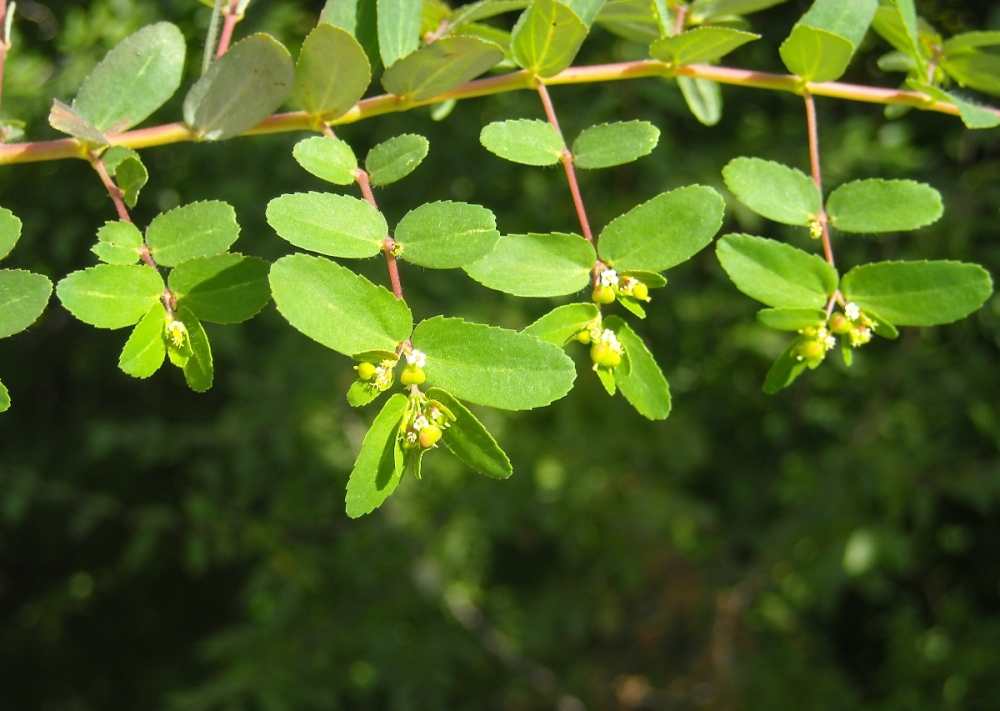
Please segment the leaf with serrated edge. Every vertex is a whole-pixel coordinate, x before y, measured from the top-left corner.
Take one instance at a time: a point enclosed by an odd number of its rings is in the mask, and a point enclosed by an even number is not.
[[[365,167],[372,184],[378,186],[390,184],[407,176],[417,168],[427,155],[429,148],[429,143],[425,137],[413,134],[404,134],[392,138],[377,145],[369,151],[365,161]]]
[[[400,59],[414,52],[419,47],[421,19],[423,0],[377,0],[377,21],[379,49],[384,66],[388,68],[392,66]]]
[[[295,67],[295,86],[292,98],[298,106],[311,115],[327,120],[343,114],[351,108],[361,99],[371,80],[371,69],[365,51],[351,33],[331,24],[321,23],[306,37]]]
[[[615,316],[608,316],[603,323],[605,328],[612,330],[618,337],[628,356],[630,366],[627,373],[618,368],[613,371],[615,383],[626,399],[643,416],[652,420],[662,420],[667,418],[671,409],[671,398],[667,382],[654,358],[640,337],[622,320]]]
[[[354,171],[358,168],[356,155],[346,142],[336,138],[323,136],[307,138],[297,143],[293,149],[293,157],[306,171],[319,178],[338,185],[352,185],[355,181]]]
[[[867,264],[852,269],[842,278],[841,289],[845,298],[865,311],[871,311],[895,326],[930,326],[954,322],[978,310],[993,291],[992,280],[988,272],[978,265],[953,261],[921,261],[917,262],[886,262]]]
[[[37,320],[46,307],[52,291],[52,283],[46,276],[22,270],[0,270],[0,338],[4,338],[24,330]]]
[[[758,214],[774,221],[792,225],[806,225],[816,218],[820,211],[822,203],[820,192],[811,178],[800,171],[775,162],[756,158],[739,157],[729,162],[722,172],[727,187],[739,201]]]
[[[541,166],[556,165],[564,149],[563,139],[549,123],[538,120],[520,119],[492,123],[483,128],[480,135],[480,141],[487,150],[509,161],[528,165]]]
[[[841,231],[856,233],[875,233],[914,230],[937,221],[944,211],[940,193],[929,185],[909,180],[891,180],[869,179],[850,182],[839,187],[828,198],[826,209],[832,225]]]
[[[824,82],[833,81],[841,77],[846,70],[854,51],[854,46],[850,41],[834,33],[800,24],[794,27],[791,34],[780,46],[779,53],[783,62],[790,72],[809,82]]]
[[[508,478],[512,473],[511,464],[507,456],[479,420],[460,402],[447,392],[439,388],[430,388],[426,393],[428,398],[439,402],[451,411],[456,419],[443,431],[441,441],[460,460],[476,471],[492,478],[501,479]]]
[[[786,244],[773,240],[742,234],[729,234],[718,241],[716,251],[720,263],[738,289],[747,295],[772,307],[825,308],[828,298],[837,290],[838,278],[836,270],[823,259]]]
[[[916,90],[927,94],[937,101],[952,103],[958,108],[960,117],[965,125],[971,129],[986,129],[1000,126],[1000,113],[990,107],[983,106],[958,96],[952,92],[946,92],[932,86],[918,82],[907,81],[909,85]]]
[[[235,211],[229,204],[219,201],[208,201],[188,204],[161,214],[154,218],[146,230],[146,241],[151,255],[158,265],[171,267],[189,259],[215,255],[226,251],[237,239],[240,231]]]
[[[364,439],[361,450],[351,473],[346,492],[346,512],[349,517],[356,518],[369,513],[379,507],[398,485],[404,470],[404,461],[399,439],[400,423],[407,406],[407,397],[398,392],[388,400],[373,422]]]
[[[712,62],[726,55],[743,45],[760,38],[760,35],[725,27],[707,26],[686,31],[682,33],[661,39],[650,46],[650,53],[653,58],[679,66],[688,64]]]
[[[503,51],[496,43],[465,35],[459,35],[440,39],[399,60],[384,72],[381,80],[383,87],[392,94],[416,101],[424,101],[441,95],[479,76],[503,60]]]
[[[69,274],[56,287],[57,294],[64,307],[79,320],[99,328],[118,329],[136,324],[161,297],[164,287],[163,280],[156,271],[145,266],[135,265],[130,266],[105,264]]]
[[[683,76],[677,76],[676,80],[688,107],[694,117],[702,124],[708,126],[715,126],[721,120],[723,103],[721,91],[718,83],[706,79]]]
[[[166,314],[164,306],[158,301],[136,326],[126,343],[119,358],[119,369],[133,377],[143,379],[150,377],[162,366],[166,356],[166,345],[164,337]]]
[[[688,260],[709,244],[721,226],[724,213],[724,202],[716,191],[708,187],[694,185],[664,193],[618,217],[603,230],[598,241],[598,251],[602,259],[617,270],[635,269],[649,271],[663,271]]]
[[[396,298],[384,288],[327,259],[298,254],[282,258],[272,265],[269,279],[274,300],[279,311],[293,327],[325,346],[348,356],[366,351],[379,350],[393,351],[409,336],[412,329],[412,316],[405,302]]]
[[[519,18],[512,31],[512,51],[516,63],[533,74],[544,78],[556,75],[571,65],[588,33],[588,27],[570,8],[555,0],[535,0]]]
[[[267,221],[283,239],[300,248],[326,255],[345,258],[368,258],[378,254],[388,233],[388,227],[382,214],[365,201],[351,196],[312,192],[283,195],[269,202],[266,212]]]
[[[615,166],[631,162],[650,153],[658,143],[660,130],[646,121],[629,121],[598,125],[584,130],[574,142],[572,153],[576,166],[585,169],[594,169]]]
[[[801,18],[800,23],[816,29],[828,31],[845,39],[855,47],[859,47],[866,34],[879,5],[879,0],[816,0],[806,14]]]
[[[177,27],[167,22],[160,22],[143,28],[123,40],[105,56],[80,87],[72,106],[77,114],[100,131],[123,131],[141,122],[167,101],[179,87],[183,74],[186,47],[183,35]]]
[[[224,254],[215,256],[185,261],[172,270],[168,278],[168,285],[178,304],[187,308],[200,320],[216,323],[238,323],[248,320],[260,312],[270,299],[270,290],[268,282],[269,264],[262,259],[235,254]]]
[[[193,391],[201,393],[210,389],[213,383],[214,375],[213,359],[207,335],[198,319],[187,309],[180,307],[177,313],[177,317],[184,325],[187,330],[190,346],[190,355],[183,366],[183,371],[187,384]]]
[[[9,409],[11,405],[11,401],[8,390],[4,384],[0,382],[0,412],[4,412]]]
[[[235,44],[221,57],[214,62],[209,69],[188,92],[183,105],[184,120],[205,140],[223,140],[240,134],[252,128],[276,111],[289,97],[295,82],[295,67],[288,52],[276,39],[264,34],[255,34]]]
[[[568,343],[593,320],[597,317],[599,311],[596,305],[588,303],[576,303],[560,306],[543,316],[525,328],[524,332],[529,333],[542,340],[561,347]]]
[[[395,228],[394,239],[402,249],[399,255],[402,259],[427,268],[444,269],[459,268],[476,261],[492,251],[500,238],[493,213],[481,206],[457,202],[443,201],[423,205],[407,213]]]
[[[131,265],[138,262],[143,241],[142,234],[133,223],[122,221],[109,221],[98,230],[98,243],[92,247],[91,251],[103,261],[112,264]]]
[[[493,252],[464,268],[471,278],[489,288],[522,297],[549,297],[575,293],[586,287],[590,282],[590,273],[596,261],[595,249],[588,241],[576,235],[556,233],[550,234],[507,235],[500,238]]]
[[[5,208],[0,208],[0,260],[8,256],[20,238],[22,226],[21,220],[14,215],[11,211]]]
[[[122,193],[122,198],[128,207],[135,207],[141,190],[148,181],[148,172],[143,163],[138,158],[130,157],[119,163],[117,167],[115,181]]]
[[[425,372],[429,383],[447,390],[459,399],[500,409],[521,410],[544,406],[564,396],[571,388],[576,375],[574,364],[560,349],[529,334],[467,322],[456,318],[436,317],[419,323],[411,336],[413,346],[426,354]]]
[[[826,323],[826,313],[821,309],[798,308],[771,308],[757,311],[756,319],[761,325],[775,330],[786,331],[797,331],[818,326]]]

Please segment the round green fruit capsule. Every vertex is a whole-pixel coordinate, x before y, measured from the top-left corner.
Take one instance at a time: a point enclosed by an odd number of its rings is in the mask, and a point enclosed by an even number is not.
[[[423,370],[420,366],[412,365],[407,365],[403,370],[400,377],[400,383],[404,386],[408,387],[412,385],[420,385],[424,383],[426,379],[426,376]]]
[[[576,334],[575,339],[580,343],[586,345],[590,345],[592,338],[589,330],[584,330]]]
[[[810,361],[822,360],[825,356],[826,350],[823,344],[818,341],[811,340],[803,343],[798,347],[799,355],[804,359]]]
[[[364,381],[368,381],[372,380],[376,372],[376,367],[371,363],[365,362],[361,362],[356,368],[360,380]]]
[[[613,303],[616,297],[612,288],[602,285],[595,288],[592,295],[592,299],[595,303],[607,305]]]
[[[840,335],[843,335],[849,333],[851,329],[851,324],[844,314],[839,313],[835,313],[831,315],[829,322],[829,330],[833,333]]]
[[[621,355],[605,343],[597,343],[592,346],[590,354],[593,362],[599,366],[609,368],[613,368],[619,365],[621,361]]]
[[[632,289],[632,295],[635,299],[639,300],[644,301],[648,298],[648,288],[646,284],[639,282]]]
[[[418,437],[419,442],[421,447],[425,448],[429,448],[436,444],[440,439],[442,435],[441,429],[435,425],[429,425],[420,430]]]

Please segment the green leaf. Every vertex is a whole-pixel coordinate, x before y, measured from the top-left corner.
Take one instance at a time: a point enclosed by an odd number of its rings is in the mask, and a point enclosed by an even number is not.
[[[593,371],[598,377],[599,381],[609,395],[613,397],[617,391],[617,386],[615,380],[615,375],[611,372],[604,368],[598,368]]]
[[[355,105],[362,97],[371,81],[371,69],[365,51],[351,33],[331,24],[321,23],[306,37],[295,66],[295,81],[293,99],[300,108],[311,115],[326,120],[342,115]]]
[[[716,191],[708,187],[693,185],[661,194],[612,221],[602,232],[598,241],[598,251],[603,261],[619,270],[663,271],[689,259],[709,244],[721,226],[724,213],[724,202]]]
[[[978,265],[952,261],[921,261],[917,262],[885,262],[862,265],[851,270],[842,278],[841,289],[845,298],[866,312],[871,311],[895,326],[929,326],[950,323],[960,319],[979,309],[992,292],[992,280],[988,272]]]
[[[388,227],[382,214],[365,201],[351,196],[312,192],[283,195],[269,202],[266,212],[267,221],[283,239],[298,247],[326,255],[347,258],[368,258],[378,254],[388,233]]]
[[[98,149],[109,145],[108,139],[97,129],[74,112],[72,108],[55,99],[48,117],[49,124],[57,130],[72,136],[80,141],[84,147],[90,150]]]
[[[205,392],[212,387],[214,376],[214,370],[212,354],[207,336],[200,322],[188,308],[180,307],[177,313],[177,317],[185,326],[188,332],[190,347],[190,354],[183,366],[183,372],[188,386],[195,392]]]
[[[124,347],[119,359],[119,368],[127,374],[135,378],[145,379],[157,372],[164,362],[166,355],[165,329],[166,313],[163,303],[157,302],[135,327]]]
[[[498,45],[472,36],[458,35],[438,40],[401,59],[386,70],[381,79],[383,87],[392,94],[418,102],[426,101],[439,96],[477,77],[503,60],[503,51]]]
[[[744,15],[759,11],[785,2],[788,0],[695,0],[691,5],[690,16],[693,22],[700,23],[705,22],[717,17],[723,17],[735,15]]]
[[[10,408],[11,404],[9,393],[6,387],[3,383],[0,383],[0,412],[5,412]]]
[[[580,19],[589,29],[605,4],[606,0],[567,0],[566,4]]]
[[[167,101],[179,87],[183,74],[186,47],[183,36],[177,27],[167,22],[160,22],[143,28],[122,41],[106,55],[80,87],[72,106],[75,113],[102,132],[120,132],[139,124]]]
[[[464,268],[471,278],[489,288],[522,297],[548,297],[576,293],[590,284],[590,273],[596,261],[595,249],[588,241],[576,235],[555,233],[547,234],[508,235],[501,237],[494,250],[480,260]]]
[[[756,319],[762,326],[781,331],[797,331],[818,326],[826,322],[826,313],[822,309],[800,308],[775,308],[770,309],[763,309],[757,312]]]
[[[451,25],[454,27],[492,17],[501,14],[513,11],[522,10],[529,6],[531,0],[478,0],[480,1],[457,7],[451,19]]]
[[[133,223],[122,221],[109,221],[98,230],[98,243],[92,247],[91,251],[103,261],[111,264],[132,265],[140,260],[140,250],[143,244],[142,234]]]
[[[825,309],[829,296],[837,290],[838,278],[836,270],[821,258],[778,241],[742,234],[730,234],[719,240],[716,251],[720,263],[738,289],[752,298],[773,307],[813,308]]]
[[[354,171],[359,167],[352,148],[345,142],[339,139],[324,136],[307,138],[297,143],[293,149],[293,157],[306,171],[319,178],[338,185],[352,185],[355,181]]]
[[[372,184],[378,186],[387,185],[399,180],[413,172],[425,158],[429,150],[429,143],[425,137],[413,134],[402,134],[379,144],[370,150],[366,158],[365,167]]]
[[[855,48],[860,47],[879,5],[879,0],[816,0],[810,9],[800,20],[800,24],[836,34],[850,42]]]
[[[657,145],[660,133],[658,129],[650,123],[643,121],[630,121],[598,125],[585,130],[578,136],[573,145],[574,162],[579,168],[592,169],[609,167],[631,162],[650,153]]]
[[[613,371],[615,383],[629,403],[642,415],[651,420],[662,420],[667,418],[671,409],[671,399],[668,384],[655,360],[640,337],[621,319],[615,316],[609,316],[604,321],[604,326],[615,333],[624,347],[628,357],[630,366],[627,373],[620,367]]]
[[[21,270],[0,270],[0,338],[4,338],[24,330],[37,320],[46,307],[52,291],[52,282],[43,275]]]
[[[800,337],[793,341],[790,345],[775,362],[767,373],[763,387],[764,392],[768,394],[774,394],[787,387],[806,369],[807,363],[796,356],[797,348],[803,339]]]
[[[394,350],[411,334],[412,316],[405,302],[396,298],[387,290],[327,259],[298,254],[282,258],[272,265],[270,275],[271,290],[278,310],[293,327],[320,343],[347,356],[373,350]]]
[[[511,464],[507,456],[479,420],[460,402],[447,392],[439,388],[431,388],[426,392],[429,399],[438,401],[457,418],[443,431],[441,440],[448,449],[463,462],[476,471],[490,477],[498,479],[507,479],[513,472]]]
[[[198,257],[211,256],[224,252],[237,240],[240,230],[236,217],[235,210],[227,203],[220,201],[207,201],[188,204],[161,214],[154,218],[146,230],[146,243],[153,258],[159,266],[173,267],[184,261]]]
[[[210,257],[189,260],[181,263],[169,274],[168,285],[179,305],[187,308],[200,320],[217,323],[238,323],[248,320],[260,312],[270,299],[270,290],[268,282],[269,264],[262,259],[229,253]]]
[[[689,109],[699,122],[707,126],[714,126],[721,120],[723,101],[720,87],[717,83],[706,79],[677,76],[676,80]]]
[[[459,268],[472,263],[493,251],[500,237],[493,212],[483,207],[459,202],[442,201],[423,205],[407,213],[395,228],[394,240],[403,248],[399,256],[412,263],[429,268],[442,269]]]
[[[117,167],[115,174],[115,181],[122,192],[123,199],[128,207],[135,207],[141,190],[148,181],[148,172],[141,160],[134,157],[129,157],[122,161]]]
[[[1000,46],[1000,31],[974,31],[955,35],[944,42],[944,48],[945,56],[951,55],[984,47],[991,47]]]
[[[22,226],[21,220],[17,217],[9,210],[5,208],[0,208],[0,260],[8,256],[20,238]]]
[[[349,517],[356,518],[369,513],[381,505],[397,486],[404,472],[404,460],[399,438],[400,424],[407,407],[408,397],[398,392],[390,398],[376,417],[364,439],[362,447],[350,476],[346,496],[346,512]]]
[[[99,328],[116,329],[136,324],[161,297],[164,287],[163,280],[155,270],[145,266],[99,265],[88,269],[71,273],[57,284],[56,292],[64,307],[79,320]]]
[[[916,59],[922,69],[924,64],[919,37],[919,29],[916,11],[913,0],[884,0],[876,12],[872,25],[874,30],[898,50],[905,52]]]
[[[854,46],[846,39],[834,33],[800,24],[794,27],[791,34],[780,46],[779,51],[782,60],[789,71],[807,82],[822,82],[833,81],[841,77],[846,70],[854,51]]]
[[[367,381],[356,380],[351,386],[347,393],[347,399],[349,404],[353,407],[361,407],[368,404],[379,397],[383,392]]]
[[[1000,56],[983,52],[965,52],[944,58],[940,63],[941,68],[961,86],[970,88],[1000,97]]]
[[[277,110],[288,98],[295,84],[295,67],[287,50],[276,39],[264,34],[255,34],[235,44],[221,57],[214,62],[209,69],[192,87],[185,98],[183,109],[184,120],[205,140],[223,140],[240,134],[254,127]]]
[[[531,409],[549,404],[568,393],[575,379],[575,368],[572,361],[558,348],[528,334],[466,322],[456,318],[435,317],[418,324],[411,338],[414,347],[426,353],[425,371],[429,382],[450,392],[457,398],[482,405],[511,410]]]
[[[641,319],[646,319],[646,314],[645,310],[643,307],[637,300],[625,295],[620,295],[617,300],[621,306],[634,315]]]
[[[657,272],[638,270],[623,270],[619,276],[631,277],[641,282],[651,289],[656,289],[665,287],[667,283],[667,279]]]
[[[517,64],[537,76],[545,78],[556,75],[571,65],[588,33],[588,27],[569,7],[555,0],[534,0],[518,20],[512,32],[512,53]]]
[[[733,160],[723,169],[723,177],[727,187],[737,199],[756,213],[774,221],[792,225],[807,225],[817,217],[821,209],[822,201],[820,193],[812,179],[801,172],[778,163],[757,158],[740,157]]]
[[[519,119],[490,123],[482,129],[480,136],[481,144],[491,152],[509,161],[536,166],[545,166],[558,164],[564,148],[563,140],[558,131],[548,123],[540,120]]]
[[[890,180],[871,179],[851,182],[838,187],[828,198],[826,209],[832,225],[841,231],[857,233],[875,233],[914,230],[937,221],[943,213],[943,206],[940,194],[929,185],[908,180]]]
[[[937,101],[952,103],[958,108],[961,119],[966,126],[971,129],[988,129],[1000,125],[1000,113],[993,109],[979,105],[954,94],[920,82],[908,82],[915,90],[924,92]]]
[[[612,33],[632,42],[648,45],[661,37],[661,28],[659,20],[653,9],[653,3],[642,0],[607,0],[597,17],[595,21]]]
[[[318,20],[320,24],[327,23],[348,32],[353,38],[357,26],[358,0],[327,0]]]
[[[729,28],[716,26],[708,26],[690,30],[658,40],[650,46],[650,53],[653,58],[678,66],[696,63],[703,63],[715,61],[743,45],[760,38],[760,35]]]
[[[560,306],[543,316],[524,329],[524,331],[542,340],[560,347],[568,343],[593,320],[597,317],[599,311],[596,305],[589,303],[576,303]]]
[[[383,63],[386,68],[392,67],[397,60],[414,52],[419,47],[422,6],[423,0],[378,0],[377,5],[378,9],[377,18],[379,49]]]

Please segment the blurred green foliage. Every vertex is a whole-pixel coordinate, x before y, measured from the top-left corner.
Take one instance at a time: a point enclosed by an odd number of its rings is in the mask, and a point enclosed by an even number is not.
[[[0,423],[0,683],[3,709],[171,711],[342,709],[996,709],[1000,700],[1000,296],[971,318],[941,329],[907,329],[898,343],[875,343],[857,354],[853,368],[825,367],[772,398],[759,385],[785,339],[754,324],[755,303],[736,292],[708,249],[672,274],[640,329],[673,384],[674,412],[665,423],[647,422],[589,378],[551,408],[522,414],[480,413],[514,461],[510,481],[486,480],[447,457],[428,458],[422,482],[408,477],[380,511],[356,522],[342,512],[347,475],[373,411],[349,409],[344,394],[354,375],[349,362],[291,330],[271,306],[244,326],[209,327],[216,354],[217,385],[206,395],[191,394],[174,368],[137,382],[115,369],[123,334],[87,328],[53,303],[39,325],[0,344],[5,379],[17,405]],[[839,236],[839,264],[898,257],[963,259],[999,270],[1000,138],[996,132],[968,132],[956,118],[915,112],[889,123],[878,106],[819,100],[825,178],[831,186],[859,177],[908,177],[932,183],[945,196],[946,216],[934,226],[905,236]],[[727,87],[723,121],[709,129],[692,119],[674,83],[646,80],[552,90],[568,136],[607,120],[647,119],[663,131],[659,148],[638,163],[580,178],[597,227],[661,191],[698,181],[722,189],[720,170],[735,155],[759,156],[806,168],[808,159],[802,103],[796,97]],[[424,201],[458,198],[494,209],[502,232],[573,230],[575,216],[560,170],[514,167],[481,149],[477,134],[489,120],[542,117],[536,96],[526,91],[463,102],[440,124],[424,109],[339,129],[359,154],[398,132],[419,132],[430,138],[430,156],[413,176],[379,193],[390,224]],[[188,81],[197,76],[209,11],[196,0],[21,3],[4,89],[3,117],[28,120],[28,138],[52,137],[43,119],[52,98],[68,98],[102,53],[139,26],[161,18],[177,22],[189,38]],[[135,211],[139,223],[180,202],[217,198],[235,204],[243,230],[237,249],[273,260],[288,248],[263,221],[268,199],[318,184],[290,158],[297,134],[145,150],[151,177]],[[8,263],[57,277],[91,264],[95,229],[114,211],[87,164],[65,161],[0,170],[0,201],[24,221],[24,237]],[[509,327],[524,327],[558,301],[504,297],[457,274],[403,266],[404,286],[418,319],[442,312]],[[296,50],[320,11],[319,2],[253,2],[238,34],[267,30]],[[781,72],[776,48],[806,5],[794,1],[751,18],[766,40],[737,50],[730,64]],[[920,4],[924,15],[949,32],[1000,27],[991,2],[931,0]],[[726,228],[763,234],[815,249],[802,231],[765,223],[731,200]],[[580,58],[583,63],[634,58],[642,51],[597,29]],[[846,80],[886,85],[896,80],[874,65],[884,46],[870,35]],[[365,273],[385,284],[384,264],[373,259]],[[177,97],[154,119],[177,120]]]

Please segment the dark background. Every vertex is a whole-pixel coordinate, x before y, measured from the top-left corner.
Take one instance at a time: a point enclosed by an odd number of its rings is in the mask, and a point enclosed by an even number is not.
[[[849,371],[834,357],[775,398],[761,393],[762,378],[787,339],[754,325],[755,304],[729,284],[710,248],[670,274],[640,330],[671,381],[675,411],[665,423],[651,423],[602,391],[577,348],[582,373],[571,395],[545,410],[517,414],[481,412],[515,464],[508,482],[487,481],[442,452],[426,459],[424,481],[407,478],[380,511],[354,522],[343,514],[344,485],[373,408],[353,412],[344,399],[351,363],[289,328],[272,306],[246,325],[209,328],[218,374],[209,394],[193,395],[170,365],[146,382],[129,379],[115,368],[127,332],[99,331],[75,321],[56,301],[30,331],[0,342],[0,373],[15,402],[0,421],[0,708],[21,711],[410,709],[1000,709],[1000,297],[952,327],[905,330],[898,342],[877,341],[861,350]],[[834,248],[843,267],[876,258],[955,258],[1000,270],[1000,133],[966,131],[954,117],[916,112],[889,123],[878,106],[818,99],[826,185],[860,177],[908,177],[929,182],[945,195],[945,218],[920,232],[874,238],[840,235]],[[654,154],[626,167],[582,174],[582,188],[596,228],[662,190],[696,182],[722,188],[720,170],[735,155],[760,156],[808,168],[803,105],[796,96],[727,87],[723,122],[709,129],[693,120],[672,82],[645,80],[551,90],[568,137],[597,122],[642,117],[662,128]],[[361,156],[378,141],[405,131],[427,134],[432,152],[414,175],[378,194],[390,224],[421,202],[447,198],[482,203],[496,212],[501,232],[575,230],[575,217],[561,171],[506,164],[480,147],[477,132],[492,119],[542,116],[536,95],[522,92],[464,102],[441,124],[425,108],[337,129]],[[2,115],[28,121],[28,138],[53,137],[44,118],[52,97],[68,99],[102,53],[132,31],[158,18],[176,22],[190,40],[188,87],[197,75],[209,10],[194,0],[106,0],[40,3],[24,1],[8,63]],[[235,249],[272,259],[290,250],[263,221],[266,201],[284,192],[325,188],[290,159],[296,134],[144,150],[151,177],[134,215],[140,224],[179,202],[221,198],[235,205],[244,231]],[[0,169],[0,202],[24,220],[24,237],[5,265],[42,271],[55,279],[90,264],[95,231],[115,210],[86,163],[64,161]],[[403,266],[404,288],[417,318],[443,313],[510,327],[524,326],[557,302],[490,293],[459,273]],[[295,54],[321,3],[255,0],[236,36],[260,29],[275,33]],[[775,50],[808,3],[793,0],[750,18],[765,38],[726,59],[735,65],[782,72]],[[945,33],[1000,26],[996,2],[930,0],[919,9]],[[734,204],[723,229],[770,235],[816,250],[803,231],[767,223]],[[901,76],[880,73],[874,62],[888,47],[871,34],[845,80],[894,87]],[[596,28],[577,63],[622,61],[645,51]],[[179,116],[183,91],[148,124]],[[361,267],[372,279],[387,283],[382,261]]]

